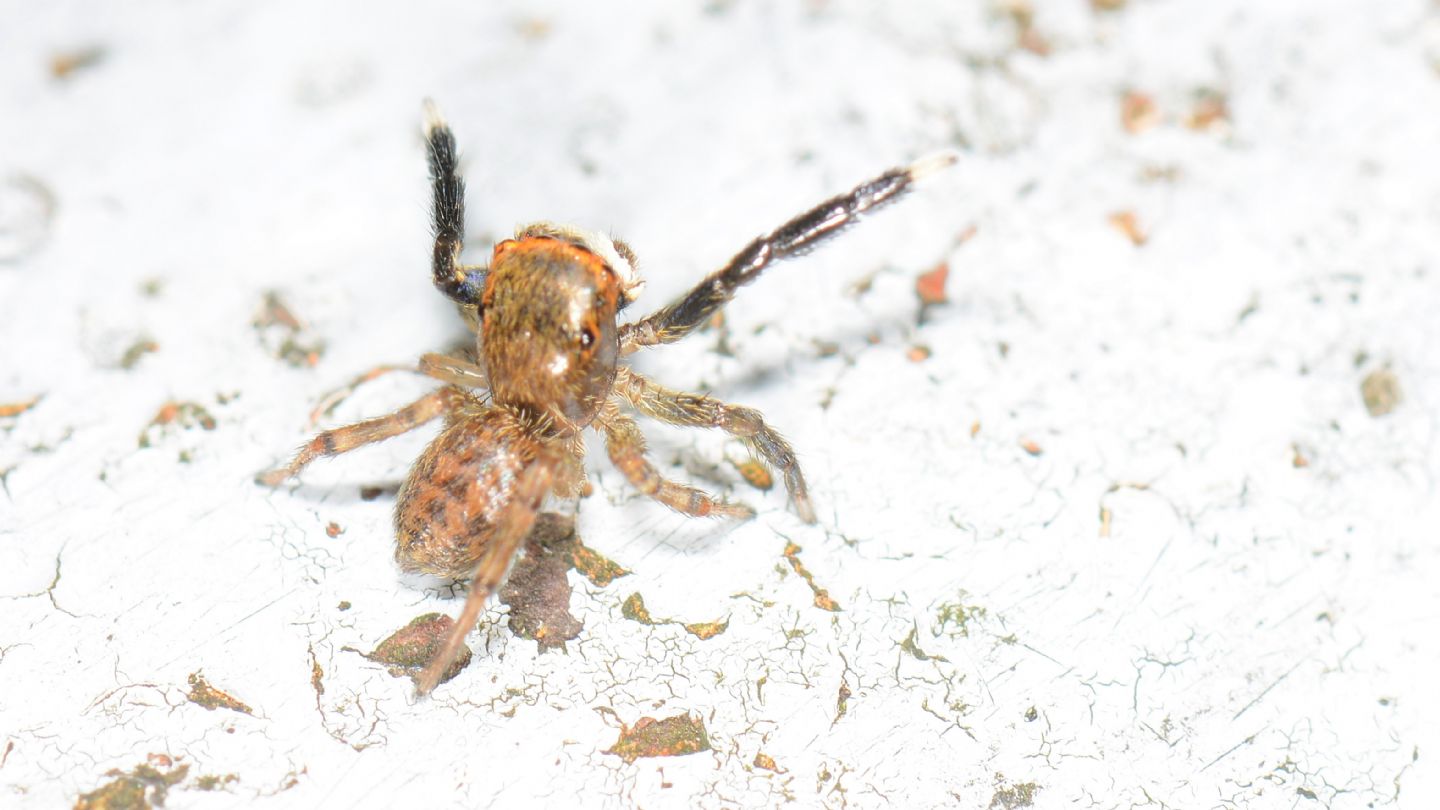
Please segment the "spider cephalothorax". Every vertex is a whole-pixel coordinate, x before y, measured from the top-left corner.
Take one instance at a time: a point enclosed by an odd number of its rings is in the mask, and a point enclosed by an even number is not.
[[[438,683],[529,532],[546,495],[574,498],[585,488],[583,429],[602,432],[610,461],[637,490],[686,515],[743,518],[754,516],[748,505],[723,501],[693,487],[663,478],[647,458],[645,440],[627,409],[675,425],[718,428],[732,435],[783,476],[791,502],[802,519],[814,523],[815,514],[793,449],[755,410],[663,387],[621,364],[621,358],[641,348],[678,341],[703,324],[772,262],[805,252],[856,221],[862,214],[899,197],[919,178],[954,163],[953,155],[943,155],[890,171],[820,205],[755,240],[680,299],[639,321],[617,326],[617,313],[636,298],[642,286],[633,251],[624,243],[587,230],[544,222],[529,225],[495,246],[489,266],[462,265],[464,194],[453,134],[429,104],[425,130],[433,188],[433,276],[436,288],[456,302],[477,333],[477,364],[446,355],[424,355],[419,370],[447,384],[390,415],[320,433],[288,465],[260,475],[260,482],[276,486],[314,460],[400,434],[442,416],[446,426],[412,467],[398,495],[395,516],[398,561],[404,569],[451,577],[473,577],[473,585],[459,620],[417,684],[422,695]]]

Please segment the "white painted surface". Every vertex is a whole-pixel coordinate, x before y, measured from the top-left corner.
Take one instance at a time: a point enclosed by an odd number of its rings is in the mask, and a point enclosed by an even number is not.
[[[1006,790],[1034,782],[1038,807],[1435,807],[1439,802],[1440,448],[1440,17],[1431,2],[1138,2],[1108,14],[1080,2],[1037,2],[1034,20],[1050,56],[1017,50],[1014,20],[990,3],[627,4],[628,12],[556,4],[22,3],[9,0],[0,18],[0,178],[38,178],[55,196],[54,224],[40,248],[0,267],[0,402],[45,398],[0,430],[0,805],[60,807],[160,752],[192,766],[166,806],[1005,806]],[[404,362],[458,338],[464,329],[430,286],[420,99],[440,102],[465,152],[475,250],[520,222],[546,218],[614,231],[634,245],[648,281],[641,312],[679,293],[755,234],[853,182],[941,147],[964,146],[962,165],[828,249],[765,275],[728,312],[736,358],[718,356],[712,334],[645,355],[638,365],[658,379],[759,407],[800,449],[823,523],[810,528],[721,463],[740,449],[716,436],[648,427],[658,458],[679,475],[713,472],[762,513],[743,527],[688,521],[634,496],[598,457],[591,461],[599,492],[579,507],[585,542],[636,572],[603,590],[578,579],[573,605],[586,627],[567,652],[540,655],[492,610],[472,639],[477,661],[427,702],[358,655],[414,615],[460,605],[394,570],[387,499],[360,501],[358,485],[398,478],[425,438],[412,436],[310,468],[298,489],[260,490],[249,478],[309,436],[305,415],[323,393],[378,362]],[[705,719],[714,752],[626,764],[606,753],[624,722],[688,712]],[[328,350],[313,370],[277,363],[249,325],[268,289],[279,289]],[[342,405],[331,424],[380,413],[425,390],[423,381],[385,377]],[[136,436],[166,400],[199,401],[218,427],[169,433],[138,450]],[[655,615],[731,622],[711,641],[623,619],[619,604],[638,589]],[[1362,377],[1388,365],[1405,393],[1394,414],[1371,418],[1359,397]],[[950,302],[916,327],[914,277],[948,258]],[[183,699],[195,670],[255,708],[255,716],[207,711]],[[1229,131],[1194,132],[1182,123],[1202,88],[1228,95]],[[823,612],[780,556],[788,538],[844,610]],[[1162,121],[1134,136],[1119,125],[1127,88],[1153,96]],[[100,45],[104,61],[58,82],[47,72],[54,54]],[[1106,220],[1131,209],[1150,238],[1137,249]],[[962,633],[936,616],[955,602],[985,609]],[[115,367],[122,350],[144,336],[160,346],[129,371]],[[238,774],[219,792],[194,790],[198,774]],[[3,225],[31,198],[10,183]],[[324,671],[324,695],[311,689],[312,654]],[[757,751],[775,758],[783,774],[753,766]],[[838,356],[817,358],[816,340],[839,343]],[[913,629],[926,661],[900,648]],[[837,720],[841,683],[854,694]]]

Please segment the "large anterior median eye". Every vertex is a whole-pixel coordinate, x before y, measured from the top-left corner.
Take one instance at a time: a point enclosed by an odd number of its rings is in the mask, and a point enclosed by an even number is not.
[[[597,339],[596,331],[593,327],[586,325],[582,330],[580,337],[580,344],[583,350],[589,350],[595,343]]]

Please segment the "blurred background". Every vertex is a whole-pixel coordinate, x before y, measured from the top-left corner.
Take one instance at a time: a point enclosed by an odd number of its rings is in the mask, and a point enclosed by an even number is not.
[[[1440,7],[1428,0],[1374,3],[1153,0],[629,3],[623,8],[555,3],[0,2],[0,737],[0,805],[197,807],[484,806],[1426,807],[1440,796],[1437,731],[1440,426]],[[393,489],[433,428],[315,466],[275,492],[250,482],[318,430],[390,411],[430,388],[413,374],[381,375],[338,403],[324,397],[370,369],[464,344],[466,327],[429,284],[429,202],[419,116],[428,96],[453,125],[467,178],[470,262],[520,224],[545,218],[614,233],[636,248],[648,285],[633,318],[676,297],[759,233],[883,170],[948,148],[960,164],[815,254],[768,270],[707,331],[634,360],[661,382],[759,408],[798,448],[822,521],[802,525],[778,488],[757,487],[742,447],[722,436],[644,424],[661,470],[758,508],[745,525],[686,520],[635,494],[592,447],[593,494],[576,511],[580,541],[630,572],[613,582],[570,571],[570,611],[583,628],[556,647],[509,629],[516,609],[494,602],[471,639],[473,663],[427,701],[367,655],[417,614],[458,612],[455,587],[400,577],[391,558]]]

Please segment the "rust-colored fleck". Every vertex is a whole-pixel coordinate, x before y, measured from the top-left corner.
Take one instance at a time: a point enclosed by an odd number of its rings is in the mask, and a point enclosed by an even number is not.
[[[75,810],[147,810],[164,806],[168,790],[184,780],[191,766],[187,762],[164,772],[151,763],[139,765],[128,773],[113,769],[104,774],[114,779],[95,790],[81,795],[74,805]]]
[[[946,287],[949,271],[949,265],[945,262],[941,262],[932,269],[918,276],[915,285],[916,293],[922,306],[932,306],[947,303]]]
[[[228,693],[215,687],[208,683],[201,672],[197,671],[187,676],[190,689],[186,696],[190,702],[212,711],[222,708],[249,715],[253,715],[252,709],[247,705]]]
[[[813,575],[803,564],[797,556],[802,548],[792,542],[787,542],[783,555],[797,574],[804,580],[811,589],[814,595],[813,604],[822,609],[833,612],[837,612],[841,609],[838,603],[829,595],[827,590],[817,585]]]
[[[277,291],[265,292],[260,311],[253,320],[253,324],[259,334],[261,342],[275,357],[294,367],[313,367],[317,365],[325,349],[323,340],[303,340],[304,325]]]
[[[918,344],[909,348],[906,353],[906,358],[912,362],[922,362],[931,357],[932,351],[928,346]]]
[[[972,439],[977,436],[981,429],[981,422],[978,420],[974,420],[970,428],[970,436]]]
[[[43,396],[36,396],[29,399],[15,402],[0,404],[0,418],[18,416],[28,411],[36,406],[41,400]]]
[[[1301,448],[1298,444],[1292,444],[1292,466],[1297,469],[1307,468],[1310,464],[1310,459]]]
[[[607,586],[616,579],[629,575],[630,571],[586,546],[577,538],[570,552],[574,569],[599,587]]]
[[[622,603],[622,615],[626,618],[647,625],[653,625],[657,624],[648,610],[640,593],[636,591]]]
[[[159,347],[158,343],[148,338],[139,338],[134,342],[123,352],[119,361],[119,367],[124,370],[131,370],[136,366],[144,355],[158,351]]]
[[[325,531],[328,537],[333,538],[337,538],[340,534],[344,533],[344,529],[336,522],[330,520],[325,527]]]
[[[762,462],[752,459],[741,462],[730,461],[744,480],[753,487],[762,491],[769,491],[775,484],[770,470]]]
[[[1185,121],[1186,126],[1196,131],[1223,131],[1229,127],[1230,120],[1226,96],[1211,90],[1200,93]]]
[[[1129,134],[1138,134],[1153,127],[1159,123],[1160,117],[1158,108],[1153,98],[1146,94],[1133,90],[1125,92],[1121,102],[1121,124]]]
[[[1123,9],[1128,0],[1091,0],[1092,8],[1098,11],[1106,12],[1117,11]]]
[[[208,774],[202,775],[196,779],[193,785],[194,789],[202,791],[213,791],[221,789],[228,785],[241,781],[238,774],[231,773],[222,775]]]
[[[708,622],[685,624],[684,626],[685,630],[701,640],[708,640],[724,632],[728,627],[728,621],[718,622]]]
[[[753,763],[753,767],[764,769],[776,773],[784,773],[785,771],[781,769],[773,758],[763,752],[757,751]]]
[[[872,345],[878,345],[882,340],[882,336],[877,332],[872,331],[866,334],[864,338],[867,344]]]
[[[1113,521],[1113,511],[1108,507],[1102,505],[1099,511],[1100,523],[1099,536],[1103,538],[1107,538],[1111,536],[1112,525]]]
[[[525,554],[513,567],[499,594],[500,601],[511,608],[507,626],[518,636],[535,640],[541,651],[565,647],[565,642],[577,638],[584,625],[569,610],[572,591],[567,574],[573,566],[573,548],[578,541],[573,518],[551,513],[544,513],[538,516],[536,523],[526,541]]]
[[[517,34],[524,39],[534,41],[542,40],[551,34],[553,30],[553,25],[551,21],[540,17],[527,17],[517,20],[514,24]]]
[[[632,727],[622,725],[620,736],[611,748],[602,753],[617,755],[629,764],[642,757],[681,756],[711,750],[708,735],[702,720],[685,714],[658,720],[644,716]]]
[[[1031,456],[1039,456],[1044,452],[1042,447],[1032,439],[1026,438],[1020,442],[1021,449]]]
[[[442,647],[454,623],[449,616],[437,613],[428,613],[417,617],[381,642],[374,651],[365,656],[369,660],[387,665],[389,673],[394,677],[408,676],[417,682],[421,673]],[[453,678],[469,664],[472,656],[467,646],[461,645],[460,650],[454,661],[441,676],[439,683],[444,683]]]
[[[1034,18],[1034,9],[1028,0],[1010,0],[1003,6],[1016,25],[1016,43],[1019,48],[1042,57],[1047,56],[1051,49],[1049,42],[1036,28]]]
[[[1138,247],[1144,245],[1148,240],[1148,236],[1140,226],[1136,214],[1132,211],[1126,210],[1111,213],[1107,220],[1111,226],[1117,229],[1130,240],[1132,244]]]
[[[1373,417],[1380,417],[1393,412],[1403,398],[1397,376],[1388,369],[1381,369],[1371,373],[1364,378],[1361,385],[1362,398],[1369,414]]]
[[[278,325],[292,331],[298,331],[302,329],[302,323],[282,298],[277,291],[268,291],[264,294],[262,308],[254,321],[255,326],[264,327]]]
[[[359,492],[360,496],[363,501],[372,501],[377,499],[386,492],[386,488],[379,486],[361,486]]]
[[[141,433],[138,440],[138,447],[143,448],[151,447],[152,442],[151,435],[155,430],[174,425],[187,429],[197,426],[206,431],[214,430],[217,426],[217,422],[207,409],[195,402],[170,401],[162,405],[150,422]]]
[[[52,56],[50,63],[50,72],[53,77],[60,80],[67,80],[76,72],[96,66],[103,62],[107,54],[106,49],[98,45],[92,45],[77,49],[60,52]]]

